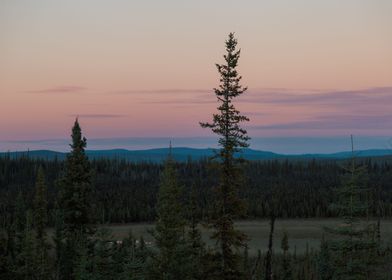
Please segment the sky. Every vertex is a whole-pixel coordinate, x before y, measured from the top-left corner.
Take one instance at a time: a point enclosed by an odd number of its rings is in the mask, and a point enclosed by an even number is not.
[[[392,1],[386,0],[290,0],[272,1],[250,0],[241,1],[217,0],[184,1],[180,0],[153,1],[115,0],[1,0],[0,5],[0,151],[43,148],[64,149],[59,143],[67,143],[74,119],[78,115],[84,134],[94,144],[89,148],[142,148],[166,145],[167,139],[176,139],[180,146],[213,146],[213,135],[208,130],[200,128],[199,122],[210,120],[218,105],[212,89],[220,83],[215,63],[223,63],[224,42],[229,32],[235,32],[241,52],[239,71],[249,91],[237,99],[236,107],[252,120],[245,126],[253,140],[250,144],[255,148],[287,153],[344,150],[349,134],[354,134],[360,148],[385,148],[391,144],[392,130]]]

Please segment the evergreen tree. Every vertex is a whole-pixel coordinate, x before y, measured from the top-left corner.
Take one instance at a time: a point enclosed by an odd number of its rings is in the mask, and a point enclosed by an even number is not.
[[[354,279],[358,280],[363,279],[368,279],[371,272],[373,259],[369,259],[369,255],[377,255],[371,252],[376,252],[375,231],[375,226],[365,221],[368,214],[369,202],[365,200],[368,191],[366,170],[364,166],[358,166],[355,161],[354,150],[352,147],[352,157],[345,168],[346,172],[343,178],[343,186],[337,190],[338,196],[338,200],[334,207],[335,209],[343,219],[343,223],[333,228],[327,228],[327,231],[337,236],[337,238],[329,241],[330,247],[332,253],[332,265],[335,271],[333,277],[335,279]]]
[[[249,138],[245,129],[241,128],[240,123],[250,120],[245,116],[241,115],[239,111],[233,106],[233,99],[239,96],[247,90],[240,85],[241,77],[236,70],[240,54],[240,50],[236,50],[237,41],[234,37],[234,33],[230,33],[226,45],[225,64],[216,64],[220,77],[220,87],[215,89],[215,93],[220,104],[218,108],[220,114],[214,114],[212,123],[200,123],[203,128],[209,128],[216,134],[220,136],[219,140],[219,144],[221,148],[218,155],[220,164],[220,181],[216,191],[217,197],[215,201],[215,211],[212,223],[215,231],[212,237],[217,240],[220,247],[219,255],[221,259],[221,279],[237,279],[241,278],[241,271],[237,249],[245,244],[246,236],[241,232],[234,229],[234,219],[241,217],[244,213],[244,206],[238,195],[238,191],[241,184],[241,169],[239,165],[240,160],[236,159],[235,154],[240,151],[240,148],[248,147],[248,142]]]
[[[77,118],[72,129],[72,138],[71,151],[66,158],[65,167],[65,174],[60,183],[61,187],[59,199],[60,203],[61,213],[63,221],[63,235],[65,243],[61,245],[62,249],[61,266],[60,271],[62,272],[61,279],[74,279],[74,268],[78,259],[77,248],[77,244],[83,243],[87,243],[87,239],[93,234],[91,207],[92,186],[91,181],[91,174],[90,164],[85,151],[87,141],[82,135],[81,129]]]
[[[47,201],[46,194],[47,190],[46,188],[44,172],[41,166],[38,171],[36,182],[34,204],[34,222],[36,237],[36,248],[37,275],[37,279],[43,280],[50,279],[50,264],[48,255],[49,245],[46,239],[47,237],[46,233],[45,228],[47,224]]]
[[[162,176],[158,195],[157,210],[158,217],[155,229],[152,233],[156,243],[157,253],[153,256],[153,260],[151,268],[151,279],[187,279],[189,268],[187,245],[185,238],[185,223],[183,207],[181,203],[181,188],[178,182],[174,162],[170,154],[165,164]]]
[[[66,166],[65,175],[61,182],[62,187],[61,194],[61,205],[64,217],[64,225],[65,233],[69,235],[80,234],[85,235],[91,231],[91,224],[92,220],[91,209],[91,201],[92,191],[91,176],[92,174],[89,161],[85,152],[87,141],[85,137],[82,137],[82,132],[78,120],[77,118],[72,129],[72,141],[70,154],[68,154],[65,165]]]

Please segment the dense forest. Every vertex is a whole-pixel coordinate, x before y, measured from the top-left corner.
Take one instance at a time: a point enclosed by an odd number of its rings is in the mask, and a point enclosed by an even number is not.
[[[340,177],[344,172],[343,166],[345,161],[314,160],[306,161],[250,161],[246,163],[245,172],[246,182],[240,190],[240,196],[245,200],[247,212],[242,218],[268,218],[269,204],[273,195],[280,195],[280,203],[277,213],[277,218],[335,217],[339,214],[329,207],[335,198],[334,190],[340,183]],[[164,164],[142,162],[136,163],[113,159],[109,160],[101,159],[91,161],[92,177],[94,187],[93,202],[97,223],[121,223],[154,221],[156,217],[156,204],[160,178]],[[4,225],[7,212],[11,214],[15,203],[15,198],[20,193],[26,202],[26,207],[31,208],[33,202],[35,179],[40,166],[44,167],[48,192],[49,225],[54,226],[54,215],[55,201],[59,188],[59,181],[64,169],[64,161],[50,161],[25,158],[13,159],[5,157],[0,159],[0,180],[1,220]],[[217,182],[211,162],[206,161],[190,161],[186,163],[175,163],[180,183],[183,187],[183,194],[181,199],[185,204],[191,197],[192,186],[196,191],[199,218],[206,219],[212,204],[211,199],[212,186]],[[367,183],[372,195],[372,216],[392,217],[392,164],[388,162],[378,161],[370,159],[357,160],[366,167],[369,179]]]
[[[0,158],[0,279],[56,279],[60,280],[123,279],[181,280],[186,279],[285,279],[309,280],[314,279],[392,279],[392,248],[381,236],[382,218],[392,217],[392,164],[386,161],[354,158],[342,161],[325,160],[287,161],[245,161],[235,155],[249,145],[247,131],[240,125],[250,120],[233,106],[233,100],[247,90],[240,85],[241,78],[236,69],[240,53],[236,48],[237,42],[232,32],[226,42],[225,63],[216,65],[220,76],[220,85],[215,91],[219,106],[210,123],[199,124],[217,134],[219,147],[214,158],[177,164],[170,153],[163,164],[148,162],[134,163],[123,160],[103,159],[89,160],[86,154],[87,143],[77,118],[72,129],[71,150],[65,160],[40,160],[27,157],[13,158],[7,156]],[[285,232],[281,240],[274,240],[275,222],[280,218],[333,217],[341,221],[334,226],[323,229],[325,233],[318,250],[308,249],[301,255],[289,250],[290,232]],[[235,220],[264,218],[269,220],[268,250],[249,256],[248,237],[235,226]],[[154,228],[150,233],[154,241],[149,245],[142,238],[136,238],[131,234],[122,240],[116,240],[108,230],[98,224],[138,222],[154,221]],[[207,245],[202,238],[199,224],[209,226],[214,245]],[[280,243],[280,251],[274,250],[273,243]]]

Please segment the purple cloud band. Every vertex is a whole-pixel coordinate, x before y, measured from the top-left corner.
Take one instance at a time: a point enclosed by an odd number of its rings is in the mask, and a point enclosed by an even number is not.
[[[28,91],[31,93],[71,93],[80,92],[86,90],[86,88],[85,87],[77,86],[60,86],[56,87],[50,88],[38,90],[34,90]]]
[[[250,126],[251,128],[258,129],[286,130],[295,129],[302,129],[313,130],[317,129],[324,130],[334,129],[338,130],[343,129],[368,130],[388,130],[392,131],[392,114],[386,114],[384,115],[340,115],[322,116],[318,116],[313,119],[303,121],[282,123],[278,124],[266,125]]]

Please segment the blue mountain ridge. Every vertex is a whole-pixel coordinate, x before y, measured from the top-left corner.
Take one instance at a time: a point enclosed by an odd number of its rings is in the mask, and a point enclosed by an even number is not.
[[[96,159],[105,158],[112,159],[114,158],[137,162],[142,161],[160,162],[166,159],[169,153],[169,148],[154,148],[156,149],[136,150],[117,149],[103,150],[87,150],[86,153],[90,159]],[[241,153],[236,154],[248,160],[260,160],[283,159],[344,159],[352,157],[352,153],[348,151],[326,154],[299,154],[295,155],[279,154],[267,151],[263,151],[250,149],[244,149]],[[214,155],[214,149],[210,148],[201,149],[182,147],[172,148],[172,155],[175,160],[183,162],[189,160],[187,159],[197,160],[210,157]],[[48,150],[34,150],[30,151],[0,152],[0,156],[8,156],[12,158],[27,157],[38,159],[38,158],[51,160],[56,158],[60,160],[65,159],[67,153]],[[371,149],[369,150],[365,150],[355,151],[354,154],[357,157],[381,157],[392,156],[392,150],[386,149]]]

